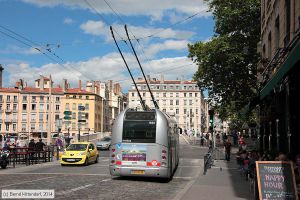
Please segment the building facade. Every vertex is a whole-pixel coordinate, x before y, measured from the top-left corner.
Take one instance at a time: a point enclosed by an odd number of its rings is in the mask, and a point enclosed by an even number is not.
[[[164,76],[162,74],[159,79],[147,77],[150,88],[156,101],[159,106],[160,110],[171,115],[175,116],[176,119],[179,126],[185,130],[194,130],[200,132],[208,132],[208,105],[205,101],[202,93],[196,84],[196,82],[183,80],[164,80]],[[154,108],[154,105],[152,101],[151,96],[145,81],[141,78],[139,78],[136,83],[142,97],[145,102],[150,108]],[[131,109],[140,105],[140,98],[133,84],[128,92],[128,105]]]
[[[257,69],[258,73],[258,81],[260,85],[259,90],[259,109],[260,123],[258,128],[259,132],[259,146],[261,151],[283,152],[293,154],[300,154],[300,149],[298,145],[300,142],[300,128],[299,124],[300,114],[299,94],[300,78],[300,39],[300,0],[261,0],[261,40],[258,46],[259,53],[261,54],[261,59]]]

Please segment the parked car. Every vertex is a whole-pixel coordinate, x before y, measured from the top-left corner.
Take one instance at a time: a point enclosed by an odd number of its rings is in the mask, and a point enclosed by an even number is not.
[[[69,164],[78,164],[87,165],[92,162],[97,163],[98,161],[99,154],[94,144],[90,142],[76,142],[69,145],[64,152],[61,157],[60,162],[62,166]]]
[[[99,142],[96,143],[97,149],[101,149],[108,150],[110,148],[111,142],[111,137],[106,137],[102,138]]]

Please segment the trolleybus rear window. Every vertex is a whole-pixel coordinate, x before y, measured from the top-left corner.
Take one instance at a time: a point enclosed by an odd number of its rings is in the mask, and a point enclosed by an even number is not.
[[[123,142],[145,143],[155,143],[156,139],[156,126],[155,121],[124,121],[123,130]]]

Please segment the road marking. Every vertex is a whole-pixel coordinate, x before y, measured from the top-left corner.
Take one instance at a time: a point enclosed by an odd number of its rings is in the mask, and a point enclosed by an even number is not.
[[[31,173],[22,172],[18,173],[8,173],[5,175],[17,175],[15,174],[22,175],[58,175],[73,176],[96,176],[107,177],[111,177],[111,175],[109,174],[80,174],[64,173]]]
[[[82,186],[68,190],[58,192],[54,195],[63,195],[71,193],[76,191],[81,190],[94,185],[95,184],[88,184],[83,186]]]
[[[49,179],[57,177],[58,176],[52,176],[50,177],[46,177],[38,179],[27,181],[20,182],[12,184],[4,185],[5,186],[0,186],[0,188],[3,188],[11,186],[18,185],[22,184],[29,183],[42,180]],[[15,173],[14,174],[15,176]]]

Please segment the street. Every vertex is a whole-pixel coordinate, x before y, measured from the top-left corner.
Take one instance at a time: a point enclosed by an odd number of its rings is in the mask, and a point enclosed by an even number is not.
[[[1,178],[0,189],[55,189],[55,199],[153,199],[173,199],[183,193],[186,186],[203,172],[203,155],[207,152],[207,148],[189,145],[186,141],[181,138],[180,143],[180,163],[173,178],[169,183],[158,179],[140,178],[111,178],[108,168],[109,155],[109,151],[100,151],[99,163],[86,166],[69,166],[61,167],[58,161],[29,166],[12,169],[0,170]]]

